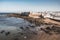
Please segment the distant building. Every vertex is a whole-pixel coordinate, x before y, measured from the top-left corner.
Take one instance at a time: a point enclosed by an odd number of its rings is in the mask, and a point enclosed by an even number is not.
[[[45,18],[49,18],[57,20],[60,20],[60,12],[45,12],[42,14],[44,17]]]
[[[52,13],[49,15],[53,16],[53,19],[60,20],[60,13]]]
[[[23,12],[22,11],[21,16],[29,16],[30,12]]]

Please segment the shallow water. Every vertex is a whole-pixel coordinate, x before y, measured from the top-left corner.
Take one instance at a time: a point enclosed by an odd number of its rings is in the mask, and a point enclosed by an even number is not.
[[[21,18],[11,17],[0,17],[0,28],[5,28],[14,27],[14,28],[19,27],[24,27],[32,24],[29,23],[29,22]],[[11,29],[12,28],[10,28],[10,29]]]

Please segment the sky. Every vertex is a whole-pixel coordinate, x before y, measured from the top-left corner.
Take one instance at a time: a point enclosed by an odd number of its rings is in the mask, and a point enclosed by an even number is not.
[[[60,11],[60,0],[0,0],[0,12],[20,12],[31,11],[35,12],[46,11]]]

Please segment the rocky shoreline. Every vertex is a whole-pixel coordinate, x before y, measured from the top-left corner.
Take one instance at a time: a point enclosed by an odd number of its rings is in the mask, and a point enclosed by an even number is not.
[[[44,18],[40,16],[40,18],[35,18],[27,16],[23,16],[22,14],[22,16],[19,14],[11,14],[7,16],[10,17],[23,18],[25,20],[26,20],[32,24],[35,24],[33,25],[29,25],[24,28],[25,27],[17,27],[19,28],[14,30],[8,31],[4,30],[0,30],[0,39],[3,40],[60,40],[60,22],[53,20],[52,20],[48,18]],[[21,30],[22,30],[22,31],[21,32]]]

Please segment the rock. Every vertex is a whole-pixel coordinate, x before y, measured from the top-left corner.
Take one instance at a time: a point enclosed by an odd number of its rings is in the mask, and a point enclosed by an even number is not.
[[[5,34],[6,36],[10,34],[10,32],[6,32]]]
[[[0,33],[1,33],[5,32],[3,29]]]

